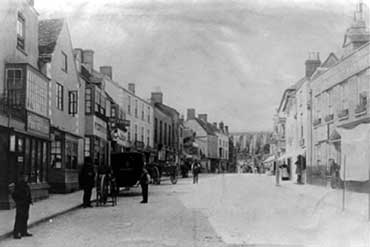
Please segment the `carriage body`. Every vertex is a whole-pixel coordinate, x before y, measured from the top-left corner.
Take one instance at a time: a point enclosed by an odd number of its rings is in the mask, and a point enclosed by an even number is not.
[[[115,177],[117,186],[120,187],[131,187],[135,185],[139,181],[144,165],[144,154],[137,152],[127,152],[123,153],[111,153],[111,165],[114,177]]]

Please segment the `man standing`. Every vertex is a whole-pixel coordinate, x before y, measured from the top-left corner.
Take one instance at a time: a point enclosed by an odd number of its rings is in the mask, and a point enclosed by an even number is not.
[[[12,197],[15,202],[16,206],[16,214],[14,228],[13,232],[13,236],[15,239],[19,239],[23,236],[28,237],[33,236],[27,230],[27,223],[29,216],[29,208],[32,203],[31,193],[30,188],[27,182],[28,180],[28,176],[22,173],[19,177],[17,183],[16,181],[14,192],[12,193]]]
[[[86,158],[85,160],[85,164],[83,166],[79,176],[80,187],[84,190],[83,201],[83,206],[84,208],[88,207],[92,207],[91,204],[91,197],[93,186],[94,188],[95,176],[94,168],[93,166],[90,158]]]
[[[150,181],[150,177],[148,172],[144,166],[140,177],[140,183],[142,191],[142,195],[143,199],[140,203],[147,203],[148,201],[148,186]]]
[[[297,157],[297,161],[295,162],[296,166],[297,182],[297,184],[303,184],[302,179],[303,170],[302,157],[303,156],[299,155]]]
[[[194,161],[194,163],[192,165],[193,180],[193,184],[198,183],[198,181],[200,170],[200,163],[199,165],[198,161]]]

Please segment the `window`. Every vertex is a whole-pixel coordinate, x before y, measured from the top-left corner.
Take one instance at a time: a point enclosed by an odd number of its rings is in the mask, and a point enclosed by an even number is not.
[[[151,120],[150,119],[150,108],[148,105],[147,110],[147,120],[149,124]]]
[[[77,169],[77,155],[78,145],[76,141],[66,141],[65,153],[66,163],[66,168],[69,169]]]
[[[22,107],[22,102],[24,98],[22,86],[23,79],[23,75],[22,70],[18,69],[7,69],[7,84],[8,90],[9,104],[13,107]]]
[[[138,102],[139,101],[135,100],[135,117],[138,118],[138,108],[137,110],[138,106]]]
[[[141,142],[145,143],[144,142],[144,127],[142,127],[141,130]]]
[[[157,118],[155,118],[154,123],[154,142],[157,143],[158,139],[157,134],[158,136],[158,122]]]
[[[61,146],[61,142],[60,140],[56,140],[51,143],[51,167],[54,168],[62,168],[62,157]]]
[[[150,131],[148,128],[147,133],[147,146],[150,146]]]
[[[56,91],[57,96],[56,99],[56,103],[57,109],[61,110],[62,112],[64,107],[63,108],[64,103],[63,101],[64,93],[64,89],[63,85],[62,85],[58,83],[55,84],[57,84]]]
[[[91,141],[90,137],[85,137],[84,150],[84,157],[90,157],[90,145]]]
[[[114,104],[111,108],[111,116],[112,118],[116,118],[117,114],[116,110],[117,112],[117,110],[115,105]]]
[[[169,125],[168,128],[169,129],[168,132],[168,145],[172,146],[171,145],[172,143],[171,142],[171,136],[172,132],[171,129],[171,125]]]
[[[137,140],[137,128],[138,130],[137,125],[135,125],[135,134],[134,132],[135,136],[134,135],[135,139],[134,137],[135,143]]]
[[[44,116],[48,116],[48,82],[40,77],[40,76],[34,73],[30,70],[27,73],[27,81],[26,88],[27,86],[26,92],[27,90],[26,105],[27,109]]]
[[[142,104],[142,112],[141,117],[143,121],[145,120],[144,109],[144,104]]]
[[[65,72],[69,71],[68,70],[68,59],[67,55],[63,52],[62,53],[62,70]]]
[[[76,91],[69,91],[69,114],[74,116],[75,115],[77,114],[78,110],[78,92]]]
[[[86,88],[85,93],[85,112],[86,114],[90,114],[92,111],[92,89],[90,88]]]
[[[19,48],[23,50],[25,50],[25,20],[22,14],[20,13],[18,13],[17,26],[17,48]]]
[[[167,142],[167,123],[164,123],[164,133],[163,144],[165,144],[166,146]]]
[[[128,96],[128,114],[131,115],[131,98],[132,97]]]
[[[160,121],[159,126],[159,144],[163,144],[162,141],[163,131],[163,127],[162,129],[163,126],[162,121]]]

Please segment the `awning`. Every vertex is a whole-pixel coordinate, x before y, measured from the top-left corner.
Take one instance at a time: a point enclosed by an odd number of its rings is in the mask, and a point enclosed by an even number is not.
[[[275,160],[275,156],[271,156],[269,157],[262,162],[265,163],[271,162]]]

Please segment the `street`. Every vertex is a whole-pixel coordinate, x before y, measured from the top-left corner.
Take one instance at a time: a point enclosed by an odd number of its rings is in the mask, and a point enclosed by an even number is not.
[[[359,247],[370,245],[369,225],[366,216],[362,216],[362,211],[353,213],[350,209],[344,212],[330,202],[339,200],[340,191],[329,191],[323,199],[319,200],[309,196],[319,187],[306,185],[300,186],[292,183],[276,187],[272,176],[249,174],[231,174],[205,175],[201,174],[199,184],[193,185],[191,178],[179,180],[178,184],[172,185],[168,180],[157,186],[150,186],[149,204],[140,204],[141,196],[139,188],[134,188],[129,191],[122,191],[116,207],[107,206],[76,210],[30,229],[35,236],[19,240],[7,239],[0,243],[3,247],[40,246],[136,246],[197,246],[201,247],[214,246],[351,246]],[[362,203],[353,194],[352,199]],[[296,190],[297,185],[301,190]]]

